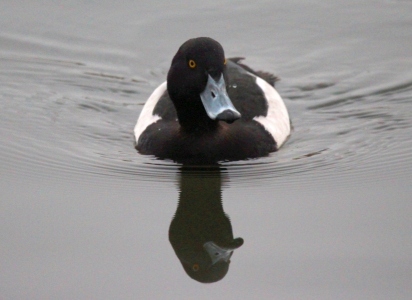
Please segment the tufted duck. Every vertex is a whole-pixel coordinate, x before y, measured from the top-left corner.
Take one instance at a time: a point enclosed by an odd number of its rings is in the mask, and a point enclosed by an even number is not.
[[[167,77],[167,81],[160,85],[151,95],[143,108],[134,130],[136,141],[136,149],[142,154],[150,154],[162,159],[170,159],[178,162],[196,164],[210,164],[222,161],[242,160],[264,156],[278,149],[286,140],[290,133],[290,122],[288,112],[282,99],[274,88],[275,76],[265,72],[256,72],[241,63],[241,58],[226,59],[221,45],[211,38],[201,37],[186,41],[179,49],[172,61]]]

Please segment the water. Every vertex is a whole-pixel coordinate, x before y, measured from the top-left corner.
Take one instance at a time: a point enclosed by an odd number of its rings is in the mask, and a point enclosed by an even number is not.
[[[411,203],[412,149],[412,53],[412,5],[407,1],[336,1],[332,3],[291,1],[287,3],[212,1],[201,3],[125,3],[69,1],[61,4],[50,1],[19,3],[8,1],[0,12],[0,143],[1,196],[0,299],[137,299],[176,298],[346,299],[409,299],[412,292],[412,207]],[[276,87],[285,101],[293,121],[294,131],[282,150],[265,158],[223,164],[217,169],[185,171],[175,163],[137,154],[133,147],[133,128],[143,104],[154,88],[164,80],[172,57],[182,42],[195,36],[210,36],[221,42],[228,56],[244,56],[251,67],[273,72],[282,78]],[[193,206],[212,203],[218,212],[209,218],[229,215],[229,234],[244,239],[244,244],[234,250],[227,275],[215,284],[201,284],[187,275],[169,240],[169,230],[180,201],[197,188],[202,179],[210,197],[199,197]],[[205,234],[200,225],[198,236]]]

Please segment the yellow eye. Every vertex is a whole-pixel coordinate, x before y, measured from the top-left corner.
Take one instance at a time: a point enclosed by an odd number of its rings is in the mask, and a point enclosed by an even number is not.
[[[192,266],[192,270],[196,272],[199,270],[199,265],[197,264],[195,264]]]
[[[196,67],[196,62],[193,60],[189,60],[188,64],[191,69],[192,67],[192,69]]]
[[[225,57],[224,61],[224,65],[228,64],[227,63],[227,59]]]

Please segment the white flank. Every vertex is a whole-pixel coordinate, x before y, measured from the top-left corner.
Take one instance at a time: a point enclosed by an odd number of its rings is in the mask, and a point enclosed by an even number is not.
[[[284,103],[282,99],[278,93],[273,86],[272,86],[260,77],[255,76],[257,85],[261,88],[265,96],[268,103],[268,109],[267,116],[258,116],[253,119],[263,125],[266,130],[272,135],[276,142],[278,148],[285,142],[287,138],[290,134],[290,122],[288,112]]]
[[[135,138],[137,144],[139,139],[139,138],[143,131],[150,125],[158,121],[161,117],[157,115],[153,115],[153,111],[156,105],[160,98],[166,90],[167,86],[167,82],[166,81],[155,89],[145,104],[142,110],[134,129]]]

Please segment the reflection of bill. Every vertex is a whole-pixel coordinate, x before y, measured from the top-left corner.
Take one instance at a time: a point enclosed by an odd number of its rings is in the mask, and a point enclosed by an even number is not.
[[[169,240],[184,269],[189,276],[197,281],[207,283],[219,281],[227,274],[231,258],[235,249],[239,248],[243,243],[243,238],[238,238],[234,239],[231,224],[229,219],[223,210],[221,195],[221,173],[219,167],[205,169],[184,167],[181,169],[180,185],[180,194],[178,208],[169,228]]]

